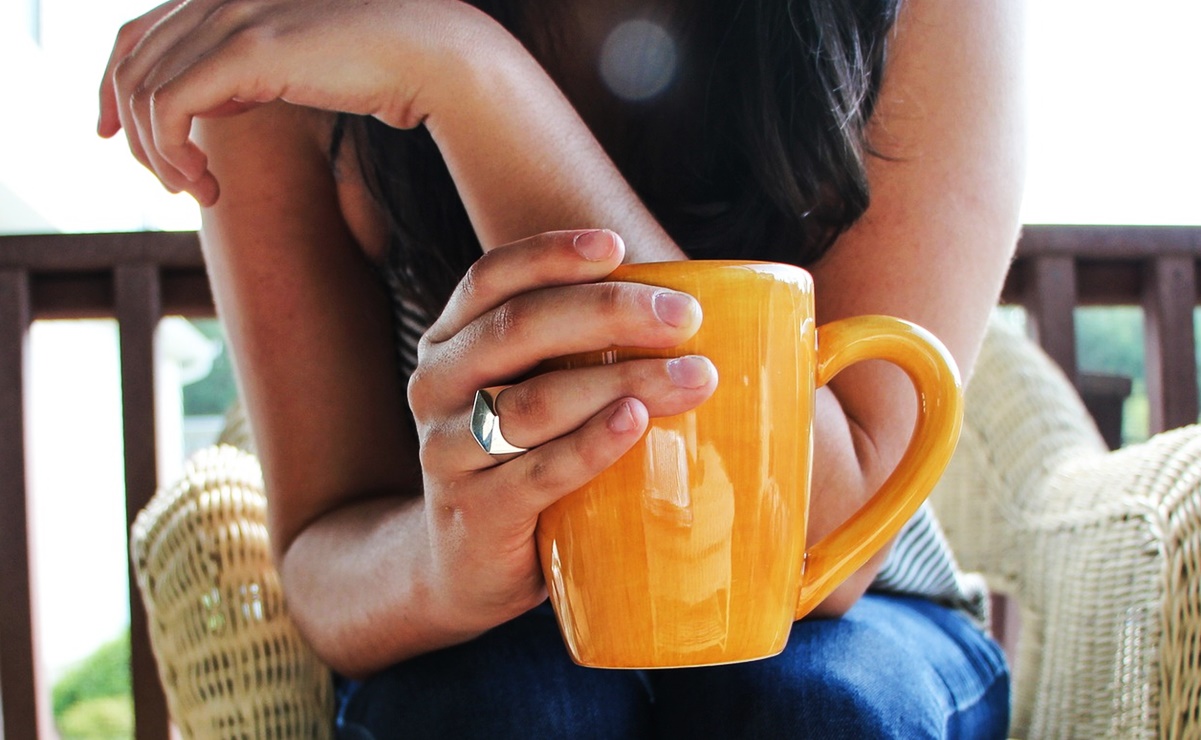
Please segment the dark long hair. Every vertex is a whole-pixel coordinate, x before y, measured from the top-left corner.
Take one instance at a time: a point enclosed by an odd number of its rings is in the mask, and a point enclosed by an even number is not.
[[[627,103],[620,124],[593,131],[631,185],[680,246],[693,257],[755,258],[807,265],[822,257],[833,241],[866,210],[869,198],[865,159],[874,154],[864,134],[876,100],[886,57],[887,39],[901,0],[692,0],[680,3],[671,21],[680,41],[681,73],[661,98],[647,103]],[[354,136],[363,176],[390,219],[389,259],[411,298],[435,316],[469,265],[480,256],[480,245],[438,149],[425,129],[395,130],[371,118],[340,116],[330,148],[335,157],[343,136]],[[519,9],[513,0],[473,1],[527,43],[555,76],[553,35],[535,33],[555,11]]]

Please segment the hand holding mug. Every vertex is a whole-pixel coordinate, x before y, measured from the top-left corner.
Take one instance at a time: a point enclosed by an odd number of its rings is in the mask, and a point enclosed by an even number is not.
[[[419,435],[432,579],[426,591],[439,605],[436,610],[467,633],[482,631],[528,610],[546,597],[533,537],[540,512],[614,463],[640,439],[649,417],[677,415],[697,406],[710,396],[718,381],[709,362],[701,357],[644,358],[607,366],[564,370],[525,377],[545,360],[567,352],[598,351],[618,343],[660,351],[682,344],[702,322],[695,300],[676,291],[640,284],[601,281],[622,261],[625,246],[612,232],[551,232],[492,250],[471,268],[419,345],[419,365],[410,382],[408,397]],[[498,398],[503,437],[529,452],[495,459],[480,448],[469,431],[473,397],[479,388],[511,383]]]

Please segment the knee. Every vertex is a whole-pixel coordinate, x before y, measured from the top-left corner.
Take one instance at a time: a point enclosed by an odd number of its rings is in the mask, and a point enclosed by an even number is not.
[[[942,737],[945,731],[946,713],[934,697],[940,696],[934,687],[926,685],[926,677],[916,667],[885,653],[875,658],[869,651],[851,655],[842,655],[832,661],[826,656],[813,656],[819,659],[791,661],[759,679],[756,691],[759,698],[752,722],[765,730],[777,730],[777,736],[839,738],[913,738]]]
[[[576,666],[568,658],[552,620],[547,628],[531,615],[497,629],[472,642],[419,657],[390,668],[364,682],[347,704],[343,732],[348,738],[503,737],[636,737],[648,720],[649,700],[645,686],[630,672],[598,672]]]
[[[764,661],[689,672],[665,679],[656,686],[658,724],[669,736],[686,737],[690,730],[716,729],[721,736],[756,738],[817,737],[826,738],[912,738],[941,737],[945,735],[946,712],[935,697],[941,696],[920,668],[898,657],[895,645],[874,645],[875,638],[848,621],[833,621],[823,627],[820,639],[792,644],[784,654]],[[834,636],[830,632],[853,632]]]

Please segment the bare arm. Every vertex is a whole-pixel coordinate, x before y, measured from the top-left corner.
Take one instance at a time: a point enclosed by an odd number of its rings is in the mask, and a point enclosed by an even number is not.
[[[1021,3],[1010,0],[949,1],[906,0],[894,34],[881,99],[869,128],[870,139],[888,158],[870,158],[871,207],[814,268],[820,322],[877,312],[907,318],[929,329],[948,346],[965,378],[970,375],[991,308],[995,305],[1015,245],[1024,172],[1019,80]],[[563,99],[546,85],[529,85],[542,71],[519,64],[468,78],[472,94],[456,96],[470,110],[431,116],[429,123],[486,247],[529,233],[572,225],[604,225],[625,235],[634,261],[671,258],[676,248],[646,212]],[[870,497],[898,461],[908,441],[916,412],[909,380],[893,367],[872,365],[847,370],[819,394],[812,539],[831,530]],[[822,616],[842,613],[867,589],[887,554],[885,550],[814,612]],[[504,114],[487,119],[490,109]]]
[[[970,376],[991,310],[996,304],[1018,236],[1020,199],[1024,176],[1020,67],[1021,3],[1013,0],[950,2],[907,0],[899,20],[879,105],[868,132],[871,139],[890,159],[872,158],[868,167],[873,199],[867,213],[814,269],[820,323],[855,314],[880,313],[907,318],[929,329],[948,346],[966,381]],[[833,526],[877,487],[901,456],[917,413],[908,379],[893,367],[878,364],[854,367],[838,376],[819,396],[819,446],[815,469],[815,489],[820,497],[812,527],[823,531]],[[869,585],[887,553],[882,553],[822,605],[826,613],[844,611]]]
[[[550,238],[496,251],[476,267],[423,347],[423,365],[408,392],[422,439],[413,439],[403,421],[405,396],[393,372],[384,298],[348,231],[308,113],[273,105],[232,119],[204,122],[200,142],[224,190],[205,217],[204,241],[220,309],[228,326],[273,498],[272,529],[293,609],[310,639],[327,660],[346,673],[364,673],[416,653],[460,641],[524,610],[543,596],[531,543],[538,510],[617,458],[638,437],[648,414],[678,413],[711,393],[711,379],[685,387],[669,383],[665,366],[641,367],[630,377],[600,380],[590,405],[547,417],[545,410],[566,407],[567,389],[523,384],[526,402],[507,416],[517,442],[541,448],[499,467],[469,455],[461,422],[473,390],[489,383],[478,367],[507,366],[511,377],[547,350],[524,341],[498,342],[497,306],[518,306],[532,322],[563,301],[561,286],[589,283],[607,273],[623,256],[620,243],[595,260],[572,251],[570,239]],[[912,1],[903,19],[874,132],[901,161],[873,163],[873,209],[815,270],[822,320],[877,310],[913,318],[943,337],[965,371],[969,370],[1015,237],[1018,137],[1013,133],[1015,52],[1010,4]],[[679,256],[554,86],[510,38],[488,30],[495,51],[482,66],[467,58],[428,101],[424,119],[442,149],[483,243],[491,247],[550,229],[602,225],[624,234],[634,260]],[[912,425],[911,390],[890,371],[869,368],[840,377],[819,402],[816,537],[858,506],[894,464]],[[648,293],[614,294],[571,288],[581,327],[606,314],[625,340],[667,347],[690,332],[690,319],[664,323]],[[876,572],[870,567],[832,597],[826,610],[834,614],[852,604]],[[598,327],[588,340],[603,346],[609,340]],[[478,584],[448,571],[478,573]],[[503,570],[504,589],[490,585]]]

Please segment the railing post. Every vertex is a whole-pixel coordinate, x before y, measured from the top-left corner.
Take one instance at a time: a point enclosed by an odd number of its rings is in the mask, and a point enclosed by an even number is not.
[[[1075,259],[1071,256],[1039,256],[1032,259],[1029,268],[1030,284],[1023,302],[1032,319],[1030,324],[1034,337],[1050,357],[1055,360],[1072,383],[1078,387],[1078,377],[1074,317],[1074,311],[1077,300],[1077,277]]]
[[[153,264],[118,265],[115,270],[115,294],[116,314],[119,324],[127,530],[140,510],[147,504],[157,487],[156,425],[155,418],[154,336],[162,311],[161,281],[158,267]],[[149,642],[147,618],[130,564],[131,677],[135,711],[135,740],[165,740],[168,736],[168,713]]]
[[[14,740],[37,737],[38,706],[29,540],[25,439],[25,381],[28,358],[28,331],[31,320],[31,300],[29,274],[22,269],[2,269],[0,273],[0,482],[0,595],[0,706],[3,712],[0,737]]]
[[[1193,308],[1197,301],[1195,259],[1188,255],[1157,256],[1149,261],[1144,271],[1142,299],[1145,319],[1146,380],[1149,405],[1149,430],[1151,434],[1196,422],[1198,418],[1198,397]]]

